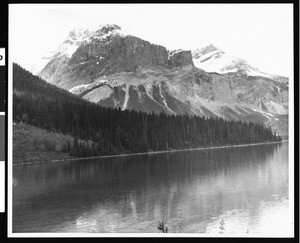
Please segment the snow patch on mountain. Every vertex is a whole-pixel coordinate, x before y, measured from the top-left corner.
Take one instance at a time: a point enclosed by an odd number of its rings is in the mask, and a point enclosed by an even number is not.
[[[272,79],[285,80],[287,78],[279,76],[265,73],[261,71],[243,59],[235,56],[216,47],[211,44],[210,45],[197,50],[192,51],[193,61],[195,66],[208,72],[215,72],[221,74],[232,73],[230,72],[240,73],[249,76],[260,76]]]
[[[232,72],[241,72],[247,75],[259,76],[260,73],[257,68],[251,66],[244,60],[242,58],[236,57],[216,48],[212,49],[212,51],[208,52],[208,48],[204,48],[205,52],[202,51],[203,47],[202,49],[198,50],[192,52],[194,65],[199,68],[204,70],[208,72],[216,72],[222,74]]]
[[[180,51],[184,51],[181,49],[177,49],[175,50],[169,51],[168,54],[168,59],[169,59],[174,55],[177,53],[182,52]]]
[[[165,107],[172,113],[174,113],[174,111],[170,109],[170,108],[167,103],[165,98],[162,93],[162,88],[160,83],[159,86],[159,93],[162,98],[162,101]]]
[[[97,86],[108,84],[108,80],[104,80],[100,79],[101,80],[97,80],[92,83],[88,84],[84,84],[72,87],[69,91],[70,92],[74,94],[79,94],[87,90]]]
[[[88,84],[82,84],[84,85],[79,85],[74,87],[70,89],[69,88],[69,92],[76,94],[81,92],[88,88],[90,85]]]
[[[125,90],[125,95],[124,106],[123,104],[122,110],[124,110],[128,107],[127,106],[129,98],[129,85],[128,84],[124,84],[126,85]]]
[[[273,85],[277,88],[277,92],[280,93],[280,87],[277,86],[277,85]]]

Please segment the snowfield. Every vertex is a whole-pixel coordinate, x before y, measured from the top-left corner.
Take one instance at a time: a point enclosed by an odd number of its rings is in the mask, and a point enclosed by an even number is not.
[[[241,58],[237,57],[217,48],[211,44],[210,46],[205,47],[193,51],[193,61],[195,66],[208,72],[214,72],[222,74],[233,72],[239,72],[249,76],[259,76],[266,77],[272,79],[277,75],[268,74],[261,71],[257,68],[249,64],[248,62]]]

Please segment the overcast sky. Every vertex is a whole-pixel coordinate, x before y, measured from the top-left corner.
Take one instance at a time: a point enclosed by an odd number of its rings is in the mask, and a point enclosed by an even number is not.
[[[93,5],[89,4],[83,5],[75,4],[71,5],[53,4],[49,5],[43,4],[16,4],[9,6],[9,39],[10,57],[14,61],[26,67],[44,53],[57,48],[72,29],[77,28],[86,28],[92,30],[103,24],[117,24],[126,32],[156,44],[162,45],[169,49],[176,49],[180,48],[189,50],[201,47],[210,43],[220,48],[246,60],[251,64],[266,72],[288,76],[291,74],[293,62],[293,8],[291,4],[224,4],[143,4],[139,5],[135,4],[114,5],[104,4]]]

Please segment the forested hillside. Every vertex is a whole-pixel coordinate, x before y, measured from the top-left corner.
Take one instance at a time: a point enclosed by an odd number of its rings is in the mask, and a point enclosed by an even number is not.
[[[75,138],[73,143],[63,148],[73,156],[91,156],[150,151],[197,147],[204,147],[214,145],[225,145],[242,144],[271,141],[278,141],[282,139],[273,133],[271,129],[261,124],[249,123],[243,123],[239,121],[228,121],[221,118],[204,118],[196,116],[180,115],[173,115],[148,113],[102,107],[94,103],[82,99],[68,92],[46,82],[38,77],[33,75],[16,64],[13,64],[13,119],[17,122],[22,121],[31,125],[60,133],[71,135]]]

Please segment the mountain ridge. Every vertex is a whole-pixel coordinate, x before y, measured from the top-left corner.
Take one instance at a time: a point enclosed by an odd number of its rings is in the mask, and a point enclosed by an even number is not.
[[[192,55],[195,66],[208,72],[215,72],[221,74],[229,73],[231,72],[235,72],[246,75],[251,76],[260,76],[272,79],[277,81],[287,83],[289,78],[279,75],[269,74],[261,71],[256,67],[255,67],[242,58],[237,57],[226,52],[211,44],[208,45],[197,49],[192,51]]]
[[[52,58],[39,73],[40,77],[83,98],[107,107],[139,110],[149,112],[165,112],[169,114],[186,114],[210,117],[221,117],[229,119],[260,122],[273,127],[280,134],[287,134],[287,123],[279,125],[279,117],[288,115],[288,84],[271,76],[263,76],[249,75],[243,68],[258,71],[242,59],[238,59],[234,66],[229,68],[223,73],[219,73],[215,70],[207,71],[203,67],[199,69],[199,63],[203,63],[226,56],[225,52],[212,45],[202,48],[202,52],[185,51],[181,49],[169,51],[163,46],[153,44],[140,38],[129,35],[123,35],[120,26],[110,25],[99,30],[96,34],[81,42],[70,57],[62,51]],[[96,86],[103,80],[107,81],[106,85]],[[70,47],[75,49],[73,43],[69,43]]]

